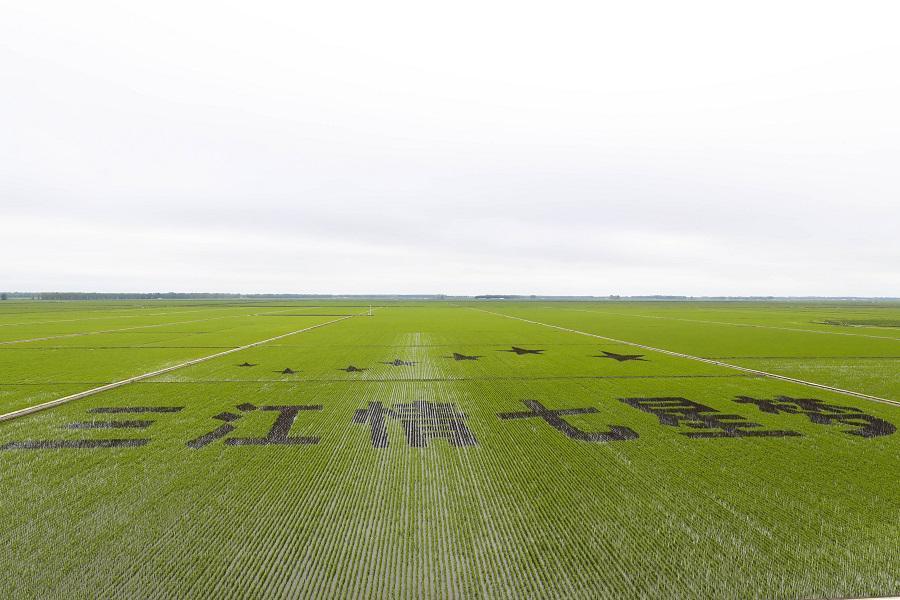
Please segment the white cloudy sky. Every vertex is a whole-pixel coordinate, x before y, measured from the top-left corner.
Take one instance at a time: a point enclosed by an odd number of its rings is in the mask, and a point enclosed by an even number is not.
[[[29,290],[433,293],[900,295],[900,5],[895,2],[420,2],[60,2],[0,0],[0,290]]]

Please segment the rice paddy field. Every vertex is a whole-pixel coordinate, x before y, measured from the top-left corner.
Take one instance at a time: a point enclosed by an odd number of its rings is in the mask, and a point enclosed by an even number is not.
[[[342,597],[385,598],[842,598],[900,595],[900,304],[884,302],[381,302],[372,307],[357,301],[161,302],[85,302],[7,301],[0,303],[0,594],[3,598]]]

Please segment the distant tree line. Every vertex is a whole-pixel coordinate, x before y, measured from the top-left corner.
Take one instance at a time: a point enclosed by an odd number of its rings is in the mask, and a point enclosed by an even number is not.
[[[701,297],[669,295],[623,296],[618,295],[598,296],[566,296],[499,294],[486,294],[474,296],[462,296],[439,294],[300,294],[280,293],[258,294],[216,293],[189,293],[167,292],[137,293],[71,292],[0,292],[0,300],[15,299],[23,299],[57,301],[70,300],[187,300],[196,299],[219,300],[258,299],[357,299],[390,300],[452,300],[456,301],[475,300],[509,300],[522,301],[526,300],[549,301],[651,301],[853,301],[886,300],[896,301],[900,298],[892,297],[867,298],[863,297],[795,297],[773,296],[705,296]]]
[[[8,295],[12,298],[55,301],[70,300],[182,300],[201,299],[212,300],[219,299],[224,300],[247,299],[329,299],[352,298],[387,299],[446,299],[447,295],[439,294],[301,294],[279,293],[257,294],[217,293],[179,293],[173,292],[131,293],[73,292],[13,292]],[[3,298],[6,299],[7,293],[3,293]]]
[[[32,296],[39,300],[158,300],[195,299],[229,299],[240,298],[241,294],[203,293],[177,293],[173,292],[163,293],[109,293],[87,292],[40,292]]]

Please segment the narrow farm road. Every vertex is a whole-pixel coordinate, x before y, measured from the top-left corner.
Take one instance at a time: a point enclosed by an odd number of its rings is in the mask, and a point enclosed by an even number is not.
[[[319,328],[355,317],[360,315],[348,315],[343,317],[248,344],[226,350],[154,371],[145,373],[90,389],[36,405],[0,415],[0,421],[6,421],[60,405],[75,400],[93,395],[129,384],[217,358],[261,345],[290,336]]]
[[[628,341],[577,330],[561,326],[476,308],[470,308],[477,311],[568,332],[640,348],[673,356],[706,363],[779,380],[786,381],[854,397],[896,406],[900,406],[900,401],[889,399],[809,381],[760,370],[748,368],[712,359],[695,356]]]
[[[34,342],[65,338],[77,337],[127,331],[173,325],[187,324],[247,316],[252,316],[257,313],[251,313],[240,315],[228,315],[198,319],[183,321],[178,321],[128,327],[104,330],[99,330],[84,332],[80,332],[14,340],[0,341],[0,345],[10,345],[20,343]],[[288,312],[286,311],[276,311],[279,312]]]
[[[817,330],[802,328],[797,328],[756,324],[750,323],[739,323],[709,320],[683,318],[631,313],[604,312],[584,309],[562,309],[578,312],[583,312],[595,314],[614,315],[629,317],[700,323],[752,328],[776,330],[807,333],[881,339],[900,341],[899,337],[843,332]]]

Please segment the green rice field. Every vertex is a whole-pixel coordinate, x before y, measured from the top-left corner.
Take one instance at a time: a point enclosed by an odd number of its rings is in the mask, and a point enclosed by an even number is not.
[[[900,304],[887,302],[434,302],[288,301],[49,302],[0,301],[0,505],[2,513],[0,598],[49,598],[838,598],[900,595]],[[106,386],[101,390],[31,412],[31,408]]]

